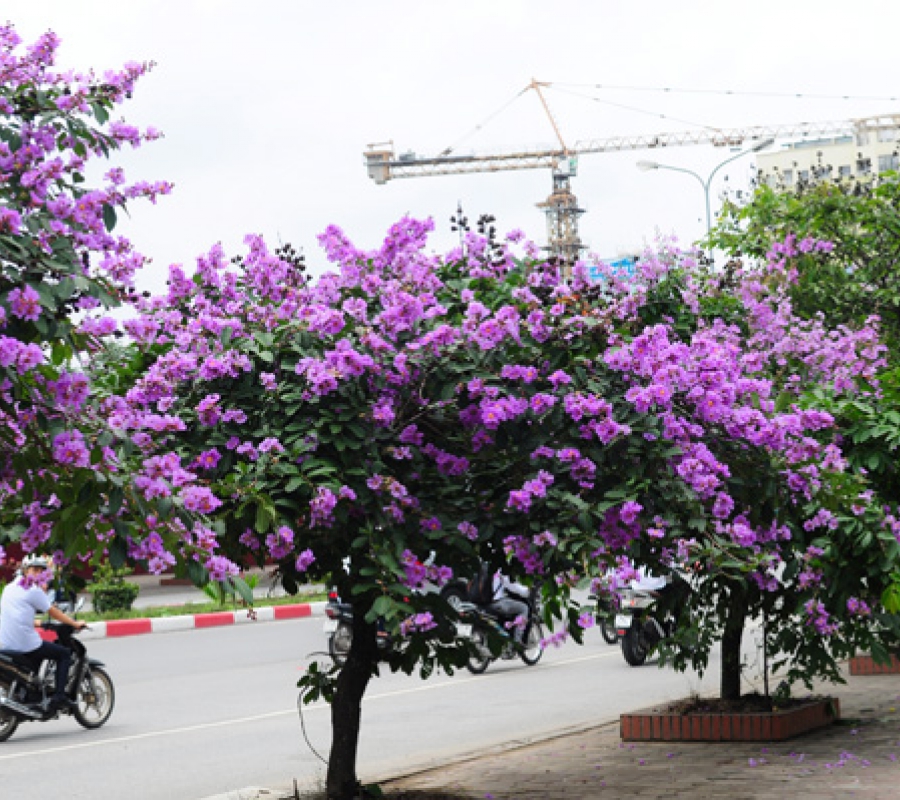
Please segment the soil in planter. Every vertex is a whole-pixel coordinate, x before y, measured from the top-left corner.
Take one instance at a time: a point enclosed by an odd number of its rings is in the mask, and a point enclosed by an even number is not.
[[[799,698],[784,698],[777,701],[774,698],[756,693],[742,695],[739,699],[731,699],[692,697],[674,702],[664,708],[663,712],[683,714],[710,714],[731,713],[735,714],[766,713],[789,710],[825,698],[816,696],[811,696]]]

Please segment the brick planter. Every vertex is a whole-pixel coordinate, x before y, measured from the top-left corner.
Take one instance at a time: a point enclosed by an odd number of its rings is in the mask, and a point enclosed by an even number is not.
[[[900,674],[900,658],[892,654],[890,663],[877,663],[871,655],[859,655],[850,659],[849,666],[849,671],[851,675],[861,676],[870,675],[893,674]]]
[[[746,713],[729,712],[715,713],[678,713],[656,708],[645,709],[621,715],[620,722],[621,740],[628,741],[732,742],[782,741],[828,725],[840,716],[839,700],[835,698],[823,698],[782,711]]]

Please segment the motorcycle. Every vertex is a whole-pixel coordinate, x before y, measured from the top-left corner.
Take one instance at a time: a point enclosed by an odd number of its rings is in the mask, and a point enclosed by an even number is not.
[[[615,622],[615,614],[616,604],[606,590],[593,594],[590,599],[595,603],[596,609],[595,619],[600,629],[602,637],[607,644],[614,645],[619,642],[619,637]],[[604,587],[607,585],[604,581]]]
[[[600,628],[602,637],[607,644],[614,645],[619,642],[619,638],[618,631],[615,626],[614,621],[611,621],[604,618],[600,620]]]
[[[616,631],[619,638],[624,659],[631,666],[640,666],[644,664],[650,651],[661,641],[673,635],[675,631],[675,619],[656,612],[657,592],[648,590],[629,588],[620,591],[620,606],[615,618]]]
[[[85,645],[73,637],[76,628],[61,623],[45,622],[42,627],[56,634],[58,643],[72,650],[72,662],[65,693],[76,704],[71,711],[52,709],[50,703],[55,691],[55,663],[45,659],[36,671],[31,659],[16,651],[0,650],[0,742],[6,741],[14,734],[20,723],[30,721],[45,722],[58,718],[60,714],[71,714],[80,725],[88,729],[98,729],[110,718],[115,702],[115,692],[112,680],[100,661],[88,657]]]
[[[469,640],[471,650],[466,666],[471,673],[478,674],[485,672],[490,663],[496,659],[511,660],[519,656],[528,667],[539,663],[543,653],[542,641],[544,637],[544,632],[540,617],[541,610],[538,586],[532,588],[526,601],[529,611],[524,632],[524,644],[517,643],[511,631],[507,629],[502,620],[491,608],[462,600],[457,607],[461,621],[456,627],[458,637]],[[501,649],[496,656],[491,649],[489,643],[492,636],[501,638]]]
[[[352,630],[353,612],[351,603],[342,602],[337,592],[333,590],[328,593],[328,598],[325,609],[326,620],[323,625],[323,630],[328,636],[328,650],[334,664],[339,667],[345,664],[351,647],[353,634]],[[379,630],[378,641],[379,651],[384,651],[390,648],[389,637]]]
[[[352,643],[352,627],[353,615],[352,604],[341,601],[337,591],[330,590],[324,612],[327,620],[323,623],[323,632],[328,635],[328,652],[334,664],[339,667],[345,665]],[[457,610],[466,594],[465,583],[460,580],[454,580],[443,587],[440,591],[441,597]],[[388,653],[394,646],[393,638],[379,625],[376,635],[379,654]]]

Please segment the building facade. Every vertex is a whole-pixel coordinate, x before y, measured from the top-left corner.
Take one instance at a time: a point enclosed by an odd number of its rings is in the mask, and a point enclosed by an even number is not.
[[[891,114],[848,121],[847,133],[831,137],[785,142],[757,155],[756,163],[763,179],[769,183],[775,183],[788,187],[817,178],[827,178],[834,180],[863,177],[891,170],[900,171],[900,114]]]

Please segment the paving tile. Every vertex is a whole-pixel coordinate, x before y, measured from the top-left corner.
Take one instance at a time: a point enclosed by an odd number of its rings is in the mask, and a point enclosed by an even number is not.
[[[782,800],[786,797],[798,800],[834,800],[858,797],[868,800],[898,800],[900,794],[900,683],[900,675],[850,676],[846,685],[818,687],[818,692],[833,694],[841,698],[842,719],[831,727],[782,743],[624,743],[619,740],[617,723],[505,750],[382,783],[387,795],[411,791],[454,791],[462,798],[485,800],[600,800],[604,798],[665,798],[690,797],[694,800]]]

